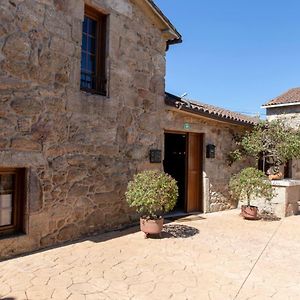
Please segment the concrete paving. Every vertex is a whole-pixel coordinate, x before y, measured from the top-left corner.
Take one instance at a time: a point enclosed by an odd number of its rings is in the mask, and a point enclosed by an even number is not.
[[[213,300],[270,299],[275,300],[300,299],[300,215],[273,222],[242,220],[237,210],[192,217],[192,220],[181,220],[166,224],[162,238],[144,239],[142,233],[136,228],[101,235],[59,247],[1,262],[0,267],[0,299],[31,299],[35,300],[49,299],[68,300],[83,299],[87,300],[108,299],[186,299]]]

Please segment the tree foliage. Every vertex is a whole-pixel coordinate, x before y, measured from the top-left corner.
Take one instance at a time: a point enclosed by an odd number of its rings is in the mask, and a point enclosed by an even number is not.
[[[231,162],[241,159],[242,157],[249,156],[253,157],[257,159],[264,158],[268,165],[272,166],[275,172],[279,170],[279,166],[294,158],[300,158],[300,131],[289,127],[286,123],[281,120],[270,121],[263,121],[256,125],[253,130],[240,137],[235,137],[237,148],[228,155]]]
[[[178,196],[178,189],[176,180],[166,173],[155,170],[149,170],[141,172],[135,175],[133,181],[130,181],[128,185],[127,192],[125,193],[126,199],[130,207],[135,207],[137,211],[142,214],[142,216],[150,218],[156,218],[164,213],[169,211],[173,209],[176,203]]]
[[[239,200],[247,199],[249,205],[250,205],[250,201],[252,197],[263,197],[269,200],[274,196],[274,190],[272,187],[271,183],[263,172],[256,169],[252,167],[247,167],[237,174],[231,177],[229,185],[229,189],[233,197]]]

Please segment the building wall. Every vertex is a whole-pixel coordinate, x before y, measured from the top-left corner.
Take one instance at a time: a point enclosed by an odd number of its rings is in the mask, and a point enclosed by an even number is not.
[[[162,148],[163,132],[160,121],[164,102],[165,51],[166,43],[159,31],[142,11],[129,0],[88,0],[89,4],[109,14],[107,63],[109,97],[91,95],[80,91],[80,68],[82,25],[84,10],[84,0],[14,0],[0,2],[0,167],[27,167],[27,192],[25,226],[26,235],[1,239],[0,258],[73,239],[92,232],[116,228],[130,221],[132,216],[123,197],[128,181],[139,170],[152,167],[160,168],[160,165],[148,165],[148,153],[150,148]]]
[[[267,120],[271,121],[280,119],[287,123],[290,126],[296,129],[299,129],[300,123],[300,105],[294,105],[292,106],[285,106],[281,107],[267,108]],[[291,163],[291,167],[290,174],[293,179],[300,179],[300,160],[296,160],[294,159]]]
[[[278,217],[282,218],[298,214],[299,209],[300,193],[300,182],[295,180],[273,180],[272,184],[275,193],[274,197],[270,200],[263,198],[259,198],[251,199],[251,205],[257,206],[260,213],[264,213],[273,214]],[[239,201],[239,206],[247,205],[247,199]]]
[[[299,128],[300,124],[300,105],[294,105],[292,106],[268,108],[267,109],[267,119],[271,121],[276,119],[280,119],[285,120],[287,121],[289,125],[295,128]]]
[[[248,166],[253,162],[247,161],[234,162],[230,167],[228,160],[228,153],[234,149],[233,136],[236,134],[241,134],[250,128],[248,128],[238,125],[232,125],[227,122],[223,122],[215,121],[211,119],[207,119],[186,113],[175,109],[167,110],[164,121],[164,129],[167,131],[204,133],[204,139],[203,176],[203,196],[204,212],[214,212],[228,209],[236,205],[230,198],[228,191],[228,184],[231,176],[237,173],[243,168]],[[205,149],[207,144],[214,144],[216,147],[216,158],[205,158]],[[187,123],[191,126],[189,130],[184,129],[184,124]]]

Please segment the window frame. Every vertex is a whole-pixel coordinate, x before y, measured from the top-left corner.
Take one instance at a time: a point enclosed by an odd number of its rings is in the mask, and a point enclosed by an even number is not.
[[[80,90],[93,94],[97,94],[107,96],[107,77],[106,64],[107,42],[107,15],[87,5],[85,5],[84,13],[84,17],[90,18],[97,22],[96,35],[96,47],[95,51],[96,61],[96,72],[95,70],[96,88],[94,89],[86,88],[81,86],[81,79],[80,82]],[[80,67],[80,79],[82,74],[82,67]],[[81,56],[83,51],[81,45]],[[82,30],[83,26],[82,24]],[[83,36],[83,30],[82,31]]]
[[[26,172],[24,168],[0,168],[0,175],[15,175],[15,180],[14,184],[12,208],[12,224],[3,226],[0,226],[0,239],[4,236],[20,233],[24,232],[24,219],[25,197],[25,174]]]

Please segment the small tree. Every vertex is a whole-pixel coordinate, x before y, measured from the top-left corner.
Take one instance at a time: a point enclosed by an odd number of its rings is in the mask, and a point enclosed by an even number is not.
[[[279,167],[294,158],[300,158],[300,131],[289,127],[286,123],[281,120],[270,121],[263,121],[256,125],[253,130],[248,132],[243,137],[235,137],[237,148],[228,155],[231,162],[240,159],[245,156],[251,156],[258,160],[262,158],[264,166],[266,164],[270,166],[268,173],[279,173]]]
[[[178,196],[178,189],[176,180],[166,173],[155,170],[149,170],[141,172],[135,175],[133,180],[129,182],[126,194],[125,192],[126,199],[130,207],[135,207],[137,211],[144,217],[150,219],[156,219],[166,212],[167,212],[173,209],[176,203]]]
[[[251,198],[262,197],[267,198],[265,199],[270,200],[275,195],[274,190],[270,182],[263,172],[256,169],[252,167],[247,167],[237,174],[231,177],[229,185],[229,189],[233,197],[239,200],[243,200],[246,199],[248,206],[250,206]]]

